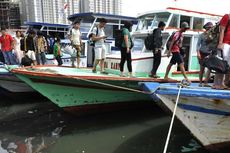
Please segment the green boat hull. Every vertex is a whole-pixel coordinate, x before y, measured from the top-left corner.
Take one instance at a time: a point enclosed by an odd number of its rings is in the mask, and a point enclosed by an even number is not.
[[[19,78],[28,84],[33,88],[49,99],[58,106],[62,108],[69,108],[73,107],[78,108],[76,107],[82,108],[83,106],[88,107],[96,105],[119,104],[117,103],[123,104],[129,102],[138,102],[140,103],[144,101],[151,101],[150,96],[146,94],[139,92],[132,91],[116,87],[116,86],[133,89],[138,89],[138,82],[136,81],[112,80],[100,80],[100,82],[91,80],[87,80],[68,78],[62,78],[48,77],[44,76],[42,77],[24,74],[16,74],[18,78]],[[113,86],[107,86],[111,84]]]

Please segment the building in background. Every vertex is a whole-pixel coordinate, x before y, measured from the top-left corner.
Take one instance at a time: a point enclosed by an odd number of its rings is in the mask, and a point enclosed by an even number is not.
[[[74,12],[79,12],[79,0],[22,0],[20,1],[21,5],[21,13],[22,23],[26,22],[24,21],[36,22],[55,23],[62,23],[64,24],[68,22],[67,19],[68,16]]]
[[[81,0],[80,3],[81,8],[80,11],[83,12],[92,12],[103,13],[110,14],[121,15],[122,11],[121,13],[122,4],[122,0]]]
[[[69,22],[67,19],[68,16],[77,13],[91,12],[104,13],[120,15],[121,13],[122,0],[20,0],[21,16],[21,20],[23,24],[25,21],[36,22],[55,23],[64,24],[68,24]]]
[[[1,0],[0,3],[0,26],[5,26],[6,28],[15,29],[19,29],[21,25],[20,19],[20,15],[19,6],[18,0]]]

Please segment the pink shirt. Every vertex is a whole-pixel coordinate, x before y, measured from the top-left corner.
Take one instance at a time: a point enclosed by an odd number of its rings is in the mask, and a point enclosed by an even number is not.
[[[230,44],[230,26],[229,24],[226,32],[224,35],[223,43],[228,44]],[[220,25],[226,27],[229,21],[229,15],[227,14],[225,14],[220,21]]]
[[[7,34],[3,37],[2,35],[0,38],[1,47],[2,51],[12,51],[11,43],[13,42],[13,39],[11,35]]]
[[[172,46],[171,52],[178,52],[179,53],[180,52],[180,48],[183,38],[182,33],[179,31],[178,31],[174,34],[173,39],[173,41],[177,41],[173,43],[175,44]]]

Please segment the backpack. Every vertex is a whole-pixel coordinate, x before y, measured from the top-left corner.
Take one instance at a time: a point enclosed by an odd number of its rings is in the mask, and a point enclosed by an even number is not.
[[[205,35],[204,34],[205,41],[209,46],[211,48],[216,48],[219,42],[220,30],[220,22],[217,22],[214,26],[207,31]],[[229,19],[225,29],[225,32],[223,33],[226,33],[229,25],[230,19]]]
[[[21,65],[26,66],[31,66],[33,62],[31,58],[28,57],[28,55],[26,55],[22,58],[21,63]]]
[[[169,48],[173,39],[174,36],[176,32],[175,30],[169,37],[166,42],[166,49],[169,50]],[[174,42],[176,43],[180,38],[179,36],[178,39]],[[173,45],[174,45],[174,44],[173,43]]]
[[[220,32],[220,24],[219,22],[217,23],[204,34],[204,38],[207,45],[208,44],[210,48],[216,48],[218,44],[219,40]]]
[[[203,66],[208,68],[212,73],[218,73],[225,74],[229,72],[229,67],[228,62],[215,55],[210,55],[210,56],[206,58],[203,60],[203,64],[202,64]]]
[[[88,39],[89,45],[94,47],[95,46],[95,42],[97,42],[92,40],[93,33],[90,33],[88,37],[89,41]],[[96,37],[98,34],[98,27],[96,27]]]
[[[122,47],[122,43],[124,39],[122,35],[122,33],[123,29],[116,29],[114,33],[115,43],[115,47],[119,48],[120,50]]]
[[[145,47],[147,50],[153,50],[154,48],[154,35],[156,30],[155,28],[151,34],[148,34],[148,35],[145,39],[144,41]]]

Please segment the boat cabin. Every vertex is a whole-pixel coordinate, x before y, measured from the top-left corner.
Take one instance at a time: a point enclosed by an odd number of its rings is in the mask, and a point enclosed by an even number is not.
[[[68,19],[69,20],[72,22],[76,20],[81,20],[81,23],[80,30],[82,34],[82,38],[85,48],[84,52],[83,54],[87,56],[87,66],[92,66],[94,57],[92,50],[92,46],[89,45],[88,41],[88,37],[90,33],[92,33],[93,28],[97,26],[99,23],[99,18],[104,18],[108,21],[105,28],[105,32],[108,37],[106,40],[107,55],[108,54],[110,54],[113,50],[117,50],[118,49],[114,47],[115,45],[115,38],[114,40],[115,30],[117,29],[121,29],[124,21],[130,21],[134,23],[135,24],[137,23],[137,19],[133,17],[124,16],[118,15],[107,14],[99,13],[93,13],[89,12],[91,13],[82,13],[74,14],[69,16]]]
[[[161,64],[159,67],[158,72],[157,70],[158,75],[164,76],[165,71],[168,64],[170,60],[166,55],[166,50],[165,43],[171,34],[175,31],[179,30],[182,22],[186,22],[190,25],[190,29],[184,33],[183,47],[186,55],[184,59],[185,63],[185,70],[191,72],[199,70],[199,63],[198,65],[196,46],[199,35],[203,32],[203,28],[202,28],[205,23],[210,21],[214,23],[219,21],[222,16],[218,15],[183,9],[169,7],[164,10],[155,11],[151,11],[143,13],[138,16],[138,21],[137,25],[135,29],[132,33],[133,43],[134,41],[134,46],[132,50],[132,59],[133,71],[136,76],[148,76],[151,72],[153,60],[153,55],[152,51],[146,49],[144,45],[144,41],[147,35],[151,33],[158,25],[159,21],[163,21],[167,24],[163,32],[162,30],[164,49],[162,52],[162,57]],[[120,53],[112,53],[108,55],[106,60],[108,71],[116,73],[119,71]],[[180,69],[176,67],[171,69],[174,74],[180,73]]]
[[[68,30],[69,32],[70,25],[64,24],[53,24],[49,23],[33,22],[25,22],[25,26],[27,26],[26,34],[28,31],[28,30],[32,29],[36,32],[38,31],[42,31],[44,36],[46,37],[49,36],[53,37],[57,36],[61,38],[61,39],[65,39],[67,35]]]

